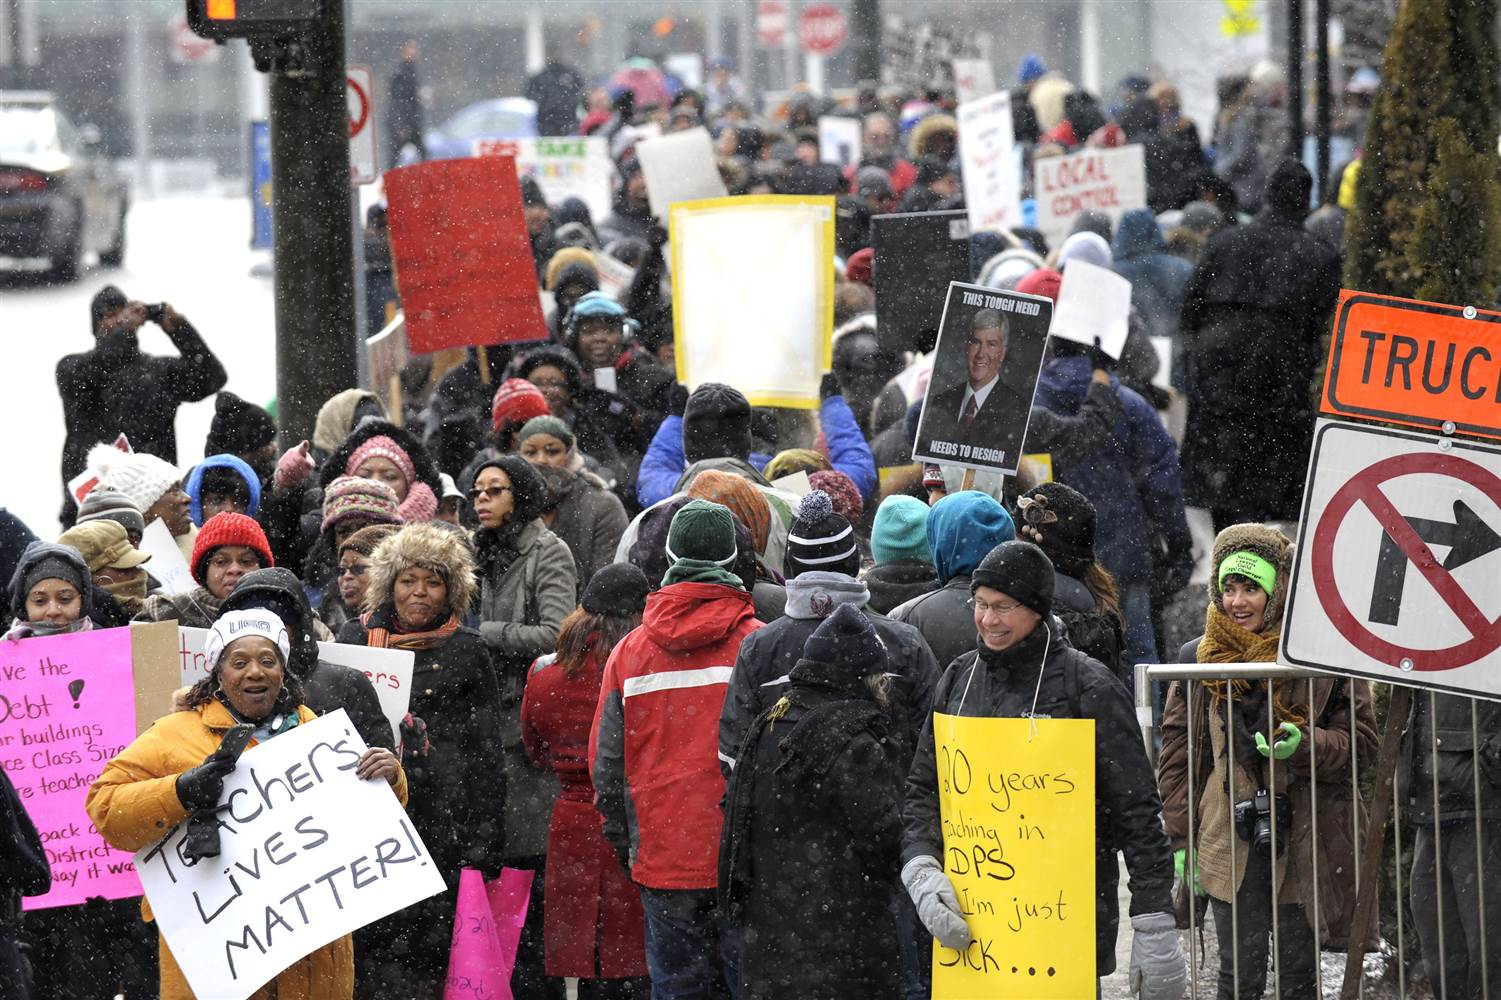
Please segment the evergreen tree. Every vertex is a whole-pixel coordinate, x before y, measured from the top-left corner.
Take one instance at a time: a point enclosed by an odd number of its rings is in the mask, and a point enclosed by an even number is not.
[[[1410,263],[1424,276],[1415,296],[1425,300],[1462,305],[1490,306],[1495,302],[1501,262],[1501,184],[1497,183],[1496,154],[1472,149],[1455,119],[1443,118],[1434,129],[1439,153],[1430,173],[1428,196],[1416,212],[1413,236],[1405,251]]]

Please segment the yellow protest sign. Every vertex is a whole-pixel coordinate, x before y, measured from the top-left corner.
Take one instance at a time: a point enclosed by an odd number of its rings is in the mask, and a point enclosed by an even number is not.
[[[990,1000],[995,997],[1058,1000],[1093,997],[1096,992],[1095,896],[1095,741],[1093,720],[1028,719],[958,717],[935,713],[933,721],[946,869],[974,941],[960,953],[934,942],[933,1000]]]

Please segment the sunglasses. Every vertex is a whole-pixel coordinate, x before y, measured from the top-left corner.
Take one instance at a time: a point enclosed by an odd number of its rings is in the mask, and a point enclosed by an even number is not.
[[[470,490],[468,495],[471,503],[477,502],[481,496],[491,499],[497,498],[504,492],[511,491],[511,487],[507,486],[492,486],[485,488],[475,488]]]

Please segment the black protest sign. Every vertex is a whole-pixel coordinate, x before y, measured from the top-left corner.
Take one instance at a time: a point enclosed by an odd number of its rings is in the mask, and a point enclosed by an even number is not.
[[[873,256],[872,285],[876,296],[877,334],[883,350],[894,352],[932,350],[937,337],[945,296],[950,283],[970,280],[969,232],[966,211],[953,211],[875,216],[871,221]]]
[[[933,368],[923,406],[913,459],[1014,475],[1020,459],[1032,402],[1040,374],[1052,312],[1052,303],[1045,298],[955,282],[949,286],[945,300]]]

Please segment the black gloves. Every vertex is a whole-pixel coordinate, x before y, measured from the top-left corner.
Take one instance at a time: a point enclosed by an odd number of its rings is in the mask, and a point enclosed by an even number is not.
[[[184,807],[190,811],[213,809],[217,804],[222,791],[224,778],[234,770],[237,761],[218,756],[216,752],[205,760],[203,764],[179,775],[176,782],[177,795]]]
[[[689,396],[688,390],[681,384],[674,383],[668,391],[668,409],[669,415],[683,417]]]
[[[834,373],[830,372],[823,375],[820,385],[820,402],[824,401],[836,396],[842,396],[842,389]]]

